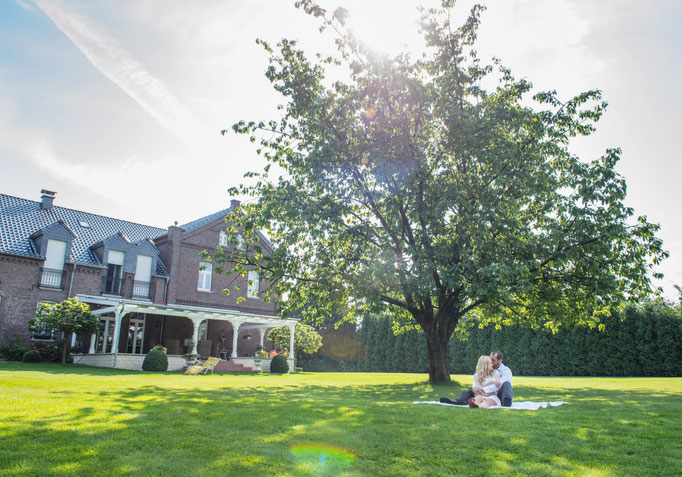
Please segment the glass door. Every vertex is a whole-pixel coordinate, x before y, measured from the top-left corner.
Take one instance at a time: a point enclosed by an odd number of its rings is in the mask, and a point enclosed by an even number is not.
[[[142,354],[144,335],[144,326],[145,320],[143,315],[136,314],[137,318],[131,316],[128,328],[127,353],[134,354]]]
[[[102,317],[100,320],[100,326],[97,337],[96,353],[111,353],[112,349],[115,321],[114,317]]]

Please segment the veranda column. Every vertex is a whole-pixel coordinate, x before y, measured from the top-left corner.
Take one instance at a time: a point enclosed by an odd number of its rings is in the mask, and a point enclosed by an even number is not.
[[[200,318],[196,318],[196,317],[192,319],[192,320],[194,328],[193,333],[193,348],[191,352],[193,354],[198,354],[198,346],[199,330],[202,319]]]
[[[295,329],[295,324],[291,325],[289,325],[290,335],[290,357],[292,357],[295,367],[296,357],[294,345]],[[289,371],[294,371],[294,368]]]
[[[122,320],[122,318],[125,314],[124,310],[124,306],[122,303],[115,309],[115,313],[114,334],[112,344],[112,348],[114,351],[114,358],[113,367],[116,368],[117,358],[119,351],[120,327]]]
[[[260,347],[263,348],[264,344],[264,336],[267,329],[268,328],[258,328],[259,333],[260,337]]]
[[[97,335],[98,334],[94,333],[91,336],[90,348],[89,349],[89,354],[95,354],[95,350]]]
[[[233,341],[231,357],[234,358],[238,357],[237,350],[238,338],[239,328],[241,324],[241,320],[227,320],[232,324],[233,328]]]

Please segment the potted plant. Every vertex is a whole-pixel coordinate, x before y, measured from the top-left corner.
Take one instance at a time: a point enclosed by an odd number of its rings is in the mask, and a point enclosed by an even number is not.
[[[254,358],[254,367],[256,371],[262,371],[261,367],[262,363],[262,360],[268,356],[267,352],[264,350],[262,346],[258,346],[255,353]]]
[[[181,356],[185,359],[187,367],[188,366],[190,366],[194,365],[199,357],[199,355],[195,353],[188,353],[184,354]]]

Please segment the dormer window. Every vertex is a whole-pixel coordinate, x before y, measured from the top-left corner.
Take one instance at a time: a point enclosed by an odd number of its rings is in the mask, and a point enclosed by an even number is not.
[[[137,260],[135,276],[133,288],[133,297],[138,298],[143,298],[148,299],[150,295],[151,269],[152,265],[152,257],[145,255],[138,255]]]
[[[41,275],[40,284],[41,287],[54,288],[61,289],[67,242],[58,240],[49,239],[46,248],[46,257]]]
[[[227,234],[225,231],[221,231],[219,237],[219,245],[222,246],[227,246]]]
[[[107,264],[107,272],[104,290],[104,294],[121,295],[122,270],[125,257],[125,253],[120,251],[109,250]]]

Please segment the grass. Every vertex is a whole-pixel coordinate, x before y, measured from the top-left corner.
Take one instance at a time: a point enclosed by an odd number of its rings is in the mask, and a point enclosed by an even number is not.
[[[145,373],[53,364],[0,363],[0,475],[169,475],[429,475],[576,475],[611,476],[634,475],[682,475],[682,378],[561,378],[515,377],[515,400],[568,400],[567,406],[536,411],[486,410],[411,404],[415,401],[457,395],[471,381],[469,376],[453,376],[459,385],[435,388],[427,384],[425,374],[309,373],[290,375],[219,374],[206,376]]]

